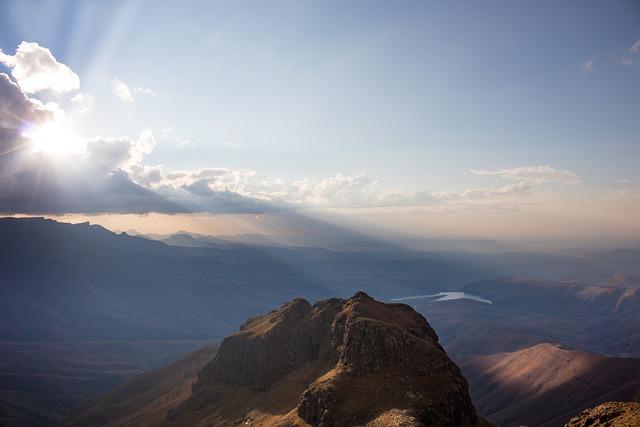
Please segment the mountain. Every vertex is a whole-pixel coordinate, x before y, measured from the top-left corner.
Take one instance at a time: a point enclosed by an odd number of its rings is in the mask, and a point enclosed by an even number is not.
[[[454,263],[432,259],[426,254],[339,253],[315,248],[285,248],[230,244],[214,247],[179,247],[125,234],[116,234],[99,226],[88,224],[67,224],[41,218],[2,218],[0,222],[0,341],[150,340],[195,339],[221,338],[237,328],[245,318],[276,307],[283,301],[300,295],[315,300],[333,295],[346,296],[358,289],[364,289],[381,298],[424,292],[454,286],[479,276],[479,270]]]
[[[608,285],[614,286],[633,287],[640,288],[640,277],[628,275],[623,273],[618,273],[611,275],[607,282]]]
[[[529,425],[550,427],[560,425],[584,409],[610,400],[628,400],[640,397],[640,358],[613,358],[565,349],[559,346],[545,343],[514,352],[472,357],[460,366],[471,385],[471,396],[478,410],[493,421],[503,426]]]
[[[73,410],[90,399],[145,371],[163,366],[177,358],[202,347],[205,343],[189,341],[138,341],[132,342],[105,341],[99,342],[19,343],[0,342],[0,427],[49,427],[56,426]]]
[[[564,282],[516,278],[476,281],[465,286],[465,292],[490,300],[491,304],[468,299],[437,301],[428,298],[411,300],[410,304],[425,315],[440,337],[440,342],[468,379],[472,398],[478,409],[491,420],[506,425],[516,425],[521,422],[531,425],[559,425],[584,408],[612,399],[636,399],[640,394],[639,367],[640,361],[640,305],[638,289],[634,287],[612,286],[608,284],[596,286],[578,282]]]
[[[236,329],[246,318],[277,307],[284,301],[299,295],[315,300],[333,295],[348,296],[360,287],[382,298],[433,291],[478,277],[478,270],[415,253],[343,253],[314,248],[283,248],[229,243],[208,247],[178,247],[123,233],[116,234],[102,227],[87,223],[68,224],[42,218],[1,218],[0,223],[0,419],[0,425],[24,425],[53,426],[79,404],[139,373],[166,363],[194,349],[193,341],[215,342]]]
[[[379,244],[375,250],[339,251],[316,248],[240,244],[232,242],[207,242],[208,247],[181,247],[109,230],[89,223],[67,224],[41,218],[0,218],[0,342],[6,363],[0,363],[0,418],[4,424],[13,419],[18,426],[28,417],[50,426],[80,403],[138,373],[159,365],[139,362],[144,359],[168,362],[191,349],[194,341],[215,342],[233,331],[247,318],[280,306],[281,302],[299,296],[316,301],[330,296],[347,297],[360,288],[376,298],[385,299],[463,290],[492,300],[492,304],[468,300],[433,302],[417,299],[410,303],[428,316],[448,353],[463,367],[470,357],[523,350],[541,343],[555,343],[570,349],[616,357],[640,356],[640,322],[636,279],[640,256],[638,251],[622,250],[573,256],[517,253],[511,254],[425,253]],[[493,279],[514,271],[532,271],[547,280]],[[111,352],[102,353],[99,343],[111,343],[119,348],[117,368],[111,368]],[[67,368],[65,375],[43,375],[43,367]],[[88,359],[92,378],[84,388],[82,368]],[[151,345],[135,350],[127,342],[157,342],[156,350]],[[171,351],[158,350],[168,341],[176,343]],[[45,388],[33,386],[46,376]],[[564,277],[584,280],[562,281]],[[45,360],[50,351],[54,359]],[[186,240],[203,238],[191,235]]]
[[[191,394],[191,388],[200,370],[214,358],[217,349],[215,345],[210,345],[193,352],[170,364],[161,368],[141,374],[80,407],[62,424],[66,426],[75,426],[79,427],[92,426],[138,425],[143,422],[152,425],[159,425],[165,422],[168,411],[186,400]]]
[[[120,425],[133,420],[138,425],[214,425],[299,426],[349,426],[356,425],[379,426],[473,426],[481,423],[469,398],[466,380],[439,344],[437,335],[422,316],[404,304],[384,304],[360,292],[347,300],[335,298],[310,304],[305,299],[296,299],[269,313],[248,320],[237,333],[223,340],[214,358],[199,371],[195,380],[188,374],[181,385],[170,386],[166,396],[153,397],[164,411],[169,400],[175,406],[167,411],[163,419],[153,407],[150,414],[140,411],[151,399],[142,396],[140,406],[134,404],[127,410],[123,409],[136,396],[154,392],[174,374],[160,373],[130,382],[88,405],[68,420],[63,426],[98,425]],[[191,396],[185,397],[183,384],[193,384]]]
[[[518,278],[506,278],[474,282],[466,285],[464,291],[490,300],[491,305],[467,299],[437,302],[422,300],[410,301],[415,308],[428,315],[431,323],[437,330],[447,351],[455,358],[475,354],[490,354],[515,351],[541,343],[557,343],[569,348],[615,356],[640,356],[640,288],[603,285],[596,286],[577,282],[563,282]]]
[[[530,311],[549,313],[569,313],[573,315],[604,316],[616,315],[621,316],[635,315],[640,307],[640,288],[626,287],[621,284],[615,286],[607,285],[589,285],[575,281],[565,282],[545,281],[527,278],[512,278],[508,279],[497,279],[467,284],[464,288],[466,292],[481,295],[489,299],[498,306],[508,306],[512,309],[526,309]]]
[[[640,425],[640,403],[634,402],[608,402],[591,409],[586,410],[578,416],[571,419],[564,427],[631,427]]]
[[[189,234],[185,233],[178,233],[180,234],[175,234],[156,240],[158,240],[168,245],[174,246],[187,247],[210,247],[215,246],[215,243],[203,241],[196,238]]]

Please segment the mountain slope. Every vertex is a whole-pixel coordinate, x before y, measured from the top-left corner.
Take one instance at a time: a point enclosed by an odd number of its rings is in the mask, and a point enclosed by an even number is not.
[[[475,356],[460,365],[471,386],[472,398],[479,411],[493,421],[504,426],[521,424],[550,427],[560,425],[585,408],[613,400],[628,400],[640,397],[640,359],[628,358],[612,358],[564,349],[553,344],[541,344],[518,351],[485,356]]]
[[[130,378],[150,369],[158,368],[183,355],[201,347],[204,342],[179,341],[169,342],[157,341],[109,342],[18,343],[0,343],[0,425],[4,427],[56,427],[69,413],[83,403]]]
[[[135,425],[143,422],[149,424],[161,424],[165,420],[167,411],[181,403],[191,395],[191,387],[199,371],[215,356],[216,346],[208,346],[190,354],[167,366],[154,371],[142,374],[81,407],[65,421],[64,426],[102,426]]]
[[[132,382],[85,407],[84,411],[67,421],[65,426],[96,425],[121,425],[126,421],[135,421],[133,425],[215,425],[219,426],[243,424],[258,426],[348,426],[359,425],[382,426],[476,426],[479,421],[468,395],[466,381],[438,343],[437,336],[422,316],[404,304],[386,304],[376,301],[362,292],[348,300],[336,299],[321,301],[312,306],[306,300],[298,299],[286,304],[280,309],[247,321],[237,334],[225,338],[214,358],[197,375],[191,396],[167,411],[165,419],[141,410],[145,405],[136,406],[125,414],[113,410],[109,402],[129,401],[126,397],[135,395],[136,383]],[[156,386],[145,386],[144,390],[156,390]],[[173,396],[183,396],[183,391],[177,391]],[[177,404],[183,398],[173,398]]]

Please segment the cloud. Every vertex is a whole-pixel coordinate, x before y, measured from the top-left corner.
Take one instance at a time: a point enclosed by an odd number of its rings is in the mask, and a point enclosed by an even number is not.
[[[153,97],[157,97],[157,93],[153,90],[149,88],[141,87],[137,87],[134,89],[134,93],[144,94],[145,95]]]
[[[64,114],[56,103],[44,103],[27,95],[26,90],[7,75],[0,73],[0,149],[10,154],[0,156],[0,207],[5,211],[15,213],[168,213],[191,212],[228,213],[262,213],[275,210],[295,210],[301,208],[347,208],[441,206],[489,206],[531,195],[536,185],[553,182],[570,184],[579,182],[577,175],[567,170],[558,170],[548,166],[527,166],[496,170],[473,170],[468,173],[475,176],[494,176],[517,181],[504,186],[472,188],[459,191],[425,191],[407,192],[383,188],[376,177],[364,173],[342,174],[321,178],[304,177],[295,181],[261,175],[257,171],[245,169],[207,168],[188,170],[175,170],[164,165],[151,164],[147,157],[158,144],[152,128],[145,128],[136,138],[103,136],[79,140],[81,148],[58,163],[56,157],[31,149],[22,150],[34,137],[31,131],[46,128],[47,124],[57,123]],[[111,80],[113,92],[125,101],[133,102],[138,93],[153,96],[154,92],[141,87],[132,90],[121,80]],[[72,105],[89,110],[94,99],[89,94],[79,93],[71,98]],[[161,139],[171,138],[183,145],[189,141],[170,126],[160,132]]]
[[[185,137],[181,136],[177,136],[176,138],[177,144],[179,148],[185,147],[186,145],[190,144],[191,140]]]
[[[134,93],[137,94],[141,94],[149,96],[156,97],[157,93],[149,88],[141,87],[137,87],[131,90],[127,84],[118,78],[111,79],[112,93],[118,97],[126,102],[131,103],[135,101]]]
[[[134,102],[134,98],[132,93],[129,88],[124,82],[117,78],[111,80],[112,88],[112,93],[121,99],[125,101],[130,103]]]
[[[11,69],[11,74],[21,88],[25,93],[30,94],[48,90],[58,93],[63,93],[78,89],[80,84],[80,78],[69,67],[57,61],[49,49],[42,47],[36,43],[32,43],[23,41],[17,48],[15,55],[9,55],[0,51],[0,62]]]
[[[432,193],[432,196],[437,199],[446,201],[457,200],[485,200],[499,198],[503,198],[515,196],[526,196],[532,194],[532,185],[525,182],[518,182],[518,183],[496,188],[485,188],[467,189],[460,192],[449,192],[445,191]]]
[[[637,40],[636,42],[632,44],[630,48],[628,50],[626,55],[624,55],[620,58],[620,62],[621,64],[627,66],[634,65],[638,62],[632,57],[640,54],[640,40]]]
[[[85,93],[78,93],[71,98],[71,102],[79,108],[81,113],[86,113],[90,112],[93,106],[94,101],[94,97],[92,95]]]
[[[583,69],[586,71],[591,71],[593,68],[595,62],[595,58],[591,57],[584,63]]]
[[[552,183],[575,184],[580,182],[580,178],[574,173],[568,170],[558,170],[546,165],[544,166],[524,166],[507,169],[493,170],[470,170],[468,174],[478,176],[498,176],[505,179],[512,179],[522,181],[530,184],[537,185],[547,183]]]

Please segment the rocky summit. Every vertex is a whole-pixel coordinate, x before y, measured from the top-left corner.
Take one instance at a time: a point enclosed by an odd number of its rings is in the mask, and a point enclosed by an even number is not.
[[[382,303],[359,291],[351,299],[328,299],[312,305],[304,299],[296,299],[267,314],[248,320],[237,333],[224,339],[214,359],[199,372],[190,398],[168,413],[167,423],[175,425],[194,425],[329,426],[474,426],[478,424],[478,417],[469,397],[467,382],[439,344],[437,335],[424,318],[407,305]]]

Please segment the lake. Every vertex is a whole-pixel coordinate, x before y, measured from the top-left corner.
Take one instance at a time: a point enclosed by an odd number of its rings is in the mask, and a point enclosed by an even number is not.
[[[425,295],[409,296],[391,299],[391,301],[396,302],[408,301],[412,300],[425,299],[429,299],[433,302],[442,301],[464,299],[468,299],[477,301],[489,304],[493,304],[490,300],[483,298],[479,296],[463,292],[441,292],[439,293]]]

